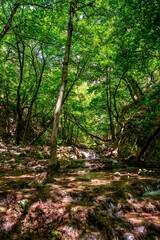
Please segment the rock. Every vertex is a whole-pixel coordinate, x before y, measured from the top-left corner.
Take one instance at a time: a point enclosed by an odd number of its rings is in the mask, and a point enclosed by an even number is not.
[[[114,176],[121,176],[121,173],[117,172],[116,173],[115,171]]]
[[[104,240],[104,239],[101,235],[101,234],[97,232],[92,232],[94,233],[87,233],[81,238],[79,239],[82,240]]]
[[[124,235],[124,240],[136,240],[136,239],[132,233],[130,233],[126,232]]]
[[[150,202],[148,202],[144,204],[143,209],[146,213],[151,213],[155,211],[156,209],[155,205],[154,205]]]
[[[136,227],[135,226],[134,233],[137,239],[138,237],[138,239],[141,238],[139,239],[144,239],[144,238],[147,233],[146,227],[144,226],[138,226],[140,227]]]

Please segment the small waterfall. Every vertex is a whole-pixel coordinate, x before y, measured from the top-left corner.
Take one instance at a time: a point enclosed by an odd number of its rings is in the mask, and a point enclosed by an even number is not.
[[[80,150],[80,151],[82,155],[85,159],[95,159],[99,158],[99,155],[93,150],[88,150],[90,151],[84,150]]]

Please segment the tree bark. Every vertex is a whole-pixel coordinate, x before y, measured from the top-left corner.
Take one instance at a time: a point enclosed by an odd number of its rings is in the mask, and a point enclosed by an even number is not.
[[[30,103],[30,105],[28,109],[27,120],[26,118],[26,123],[23,136],[23,140],[22,143],[24,144],[26,143],[26,139],[28,130],[29,127],[32,114],[32,111],[35,100],[36,102],[37,97],[41,84],[42,80],[45,67],[46,63],[46,61],[43,57],[43,62],[42,67],[39,78],[35,92],[33,95],[32,99]]]
[[[20,41],[16,43],[18,44],[17,45],[18,57],[20,70],[19,83],[18,87],[17,88],[17,103],[16,110],[17,108],[16,125],[16,144],[19,145],[20,143],[21,134],[22,126],[22,121],[23,109],[21,105],[21,88],[23,80],[24,63],[25,46],[23,42],[24,41]],[[22,52],[20,49],[20,44],[22,44]]]
[[[70,54],[71,43],[72,39],[73,27],[73,21],[75,13],[76,6],[77,4],[77,0],[74,0],[74,1],[70,3],[70,15],[69,19],[67,32],[68,32],[65,50],[65,54],[64,59],[62,73],[61,85],[60,87],[56,105],[54,113],[54,117],[52,133],[51,140],[51,151],[50,160],[49,164],[52,169],[54,169],[58,168],[57,151],[57,136],[59,123],[59,119],[61,111],[64,95],[67,82],[68,72],[68,66]]]
[[[49,121],[41,132],[31,141],[30,145],[34,145],[35,142],[39,140],[42,135],[43,137],[43,135],[52,124],[54,119],[53,116]]]
[[[17,1],[14,5],[13,9],[7,22],[3,29],[0,33],[0,42],[2,40],[5,35],[6,35],[9,30],[11,26],[12,21],[20,5],[19,1]]]
[[[94,140],[97,139],[95,140],[99,140],[103,142],[109,142],[112,140],[105,139],[95,135],[89,132],[81,125],[73,114],[72,113],[69,119],[69,120],[77,126],[80,130],[84,132]]]
[[[133,91],[133,93],[131,95],[134,102],[138,102],[142,100],[143,96],[142,90],[140,88],[138,84],[134,79],[132,76],[127,76],[125,80],[127,82],[128,82],[131,87]]]
[[[64,97],[62,103],[62,107],[63,105],[66,101],[75,84],[79,79],[79,78],[83,72],[88,61],[88,59],[87,59],[82,66],[80,70],[79,67],[79,63],[78,65],[77,72],[75,76],[75,78],[72,83],[70,87],[67,91]],[[40,137],[43,136],[43,135],[52,124],[53,124],[54,116],[49,121],[44,129],[32,140],[30,144],[32,145],[38,140],[39,140]],[[66,136],[65,131],[66,121],[64,121],[64,125],[62,130],[60,131],[62,131],[61,135],[62,139],[65,139],[66,141],[65,134]],[[67,121],[67,118],[66,119]],[[77,140],[77,137],[76,138]],[[76,140],[75,141],[76,143]]]
[[[115,129],[113,117],[112,110],[112,101],[111,86],[109,72],[110,74],[111,69],[106,66],[106,100],[108,113],[110,125],[110,133],[113,141],[115,141]]]

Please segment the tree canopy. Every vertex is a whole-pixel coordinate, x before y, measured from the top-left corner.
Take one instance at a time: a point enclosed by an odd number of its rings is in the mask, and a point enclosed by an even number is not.
[[[134,105],[146,100],[149,93],[155,88],[159,88],[159,57],[160,45],[159,41],[160,27],[159,15],[160,5],[158,0],[122,1],[112,0],[92,0],[75,1],[53,0],[16,0],[12,1],[2,0],[0,4],[0,41],[1,45],[0,52],[0,102],[4,118],[1,124],[1,136],[17,144],[35,143],[39,144],[50,144],[53,121],[58,129],[58,143],[70,145],[91,144],[98,144],[102,141],[117,140],[128,117],[124,112]],[[55,113],[60,90],[62,94],[58,119],[55,123],[56,117]]]

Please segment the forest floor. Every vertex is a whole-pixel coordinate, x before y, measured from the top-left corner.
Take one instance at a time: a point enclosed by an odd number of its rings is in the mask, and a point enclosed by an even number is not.
[[[76,156],[72,148],[63,148],[59,149],[59,154],[63,152],[63,156],[70,157],[70,160],[65,160],[60,171],[56,173],[46,182],[49,147],[18,147],[1,144],[0,145],[0,239],[5,240],[11,240],[28,239],[36,240],[40,239],[57,240],[134,240],[142,239],[153,240],[160,240],[160,185],[159,170],[155,169],[143,169],[135,168],[119,165],[119,160],[115,158],[101,159],[79,159],[80,155],[79,150]]]

